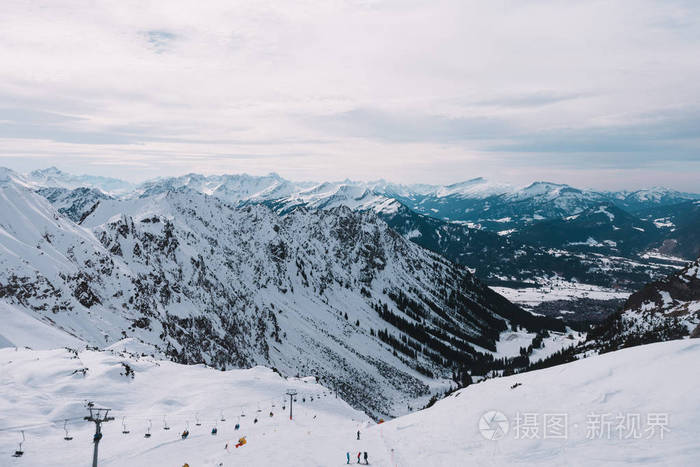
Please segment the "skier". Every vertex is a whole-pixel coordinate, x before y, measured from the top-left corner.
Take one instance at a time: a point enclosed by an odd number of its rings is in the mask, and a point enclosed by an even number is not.
[[[258,420],[256,417],[254,420],[254,424],[255,424],[259,421]]]
[[[349,452],[346,452],[347,461],[346,464],[350,464],[350,456]]]
[[[363,456],[364,458],[365,464],[368,465],[368,456],[367,452],[364,452]]]
[[[357,464],[360,464],[361,462],[361,452],[358,452],[357,459]]]
[[[358,429],[357,434],[357,440],[360,440],[360,432]]]

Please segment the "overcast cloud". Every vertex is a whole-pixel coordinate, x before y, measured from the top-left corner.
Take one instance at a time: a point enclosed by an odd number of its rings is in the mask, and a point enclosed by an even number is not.
[[[542,179],[595,188],[632,188],[655,185],[698,191],[700,166],[700,1],[397,1],[195,1],[23,1],[4,0],[0,22],[0,164],[22,171],[53,165],[72,172],[117,176],[133,181],[188,172],[261,174],[275,171],[290,179],[388,179],[398,182],[448,183],[480,176],[519,184]]]

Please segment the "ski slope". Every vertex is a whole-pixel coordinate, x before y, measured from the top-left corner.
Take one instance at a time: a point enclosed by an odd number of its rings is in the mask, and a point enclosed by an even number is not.
[[[98,406],[110,407],[115,420],[103,425],[103,438],[100,445],[100,466],[181,466],[186,462],[193,465],[318,465],[319,459],[332,457],[332,453],[343,449],[343,440],[339,433],[346,432],[348,440],[356,430],[371,422],[366,415],[355,410],[310,378],[283,378],[268,368],[256,367],[245,370],[219,371],[199,365],[188,366],[137,355],[140,349],[129,339],[103,351],[82,350],[77,355],[65,349],[40,350],[0,348],[0,466],[71,466],[90,465],[94,425],[81,419],[87,412],[83,403],[90,399]],[[26,426],[22,458],[11,457],[21,437],[19,428],[6,430],[17,425]],[[289,398],[284,395],[289,388],[298,391],[293,420],[289,420]],[[74,440],[64,441],[64,418],[69,420],[67,427]],[[234,446],[241,436],[246,436],[247,444],[238,450]],[[180,435],[188,425],[191,434],[184,441]],[[135,371],[133,378],[127,374],[123,362]],[[152,437],[144,438],[150,421]],[[123,434],[122,416],[129,433]],[[212,435],[210,430],[216,426],[219,433]],[[172,429],[164,430],[164,422]]]
[[[113,409],[116,420],[104,425],[100,454],[100,466],[200,466],[344,466],[347,451],[354,461],[358,451],[368,451],[371,466],[549,465],[653,465],[676,466],[693,465],[700,456],[697,421],[700,416],[700,396],[695,389],[700,381],[697,365],[700,352],[699,340],[683,340],[640,346],[539,371],[482,382],[456,392],[430,408],[377,425],[309,378],[284,379],[269,369],[258,367],[247,370],[218,371],[201,366],[186,366],[136,355],[139,350],[129,339],[103,351],[81,351],[76,355],[66,350],[0,349],[0,466],[66,466],[89,465],[93,427],[78,418],[86,413],[82,403],[86,398]],[[597,415],[640,415],[640,438],[619,439],[614,424],[610,436],[589,433]],[[508,420],[508,432],[499,440],[487,439],[479,429],[480,418],[488,411],[500,411]],[[543,416],[567,414],[567,438],[544,438]],[[517,439],[526,423],[516,426],[517,415],[536,414],[538,433],[533,439]],[[292,422],[282,409],[284,392],[291,387],[299,391]],[[23,458],[11,458],[20,437],[17,425],[28,425]],[[650,432],[649,414],[666,414],[667,422]],[[69,427],[73,441],[63,441],[63,421],[70,418]],[[134,370],[134,379],[124,375],[123,361]],[[188,423],[192,434],[184,441],[179,436]],[[243,435],[248,443],[240,448],[231,447]],[[149,418],[152,422],[151,438],[144,438]],[[122,434],[122,415],[130,434]],[[209,433],[215,424],[219,431],[215,437]],[[171,429],[163,430],[163,414]],[[359,428],[362,436],[359,442],[354,435]],[[88,367],[86,374],[72,372]],[[232,429],[239,421],[241,430]]]

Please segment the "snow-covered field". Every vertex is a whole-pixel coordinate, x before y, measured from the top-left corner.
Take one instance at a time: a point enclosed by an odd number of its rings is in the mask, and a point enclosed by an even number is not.
[[[377,425],[309,379],[285,379],[263,367],[222,372],[200,366],[185,366],[146,357],[137,358],[118,351],[82,351],[76,356],[65,349],[41,351],[9,348],[0,349],[0,466],[64,466],[89,465],[93,426],[79,419],[85,412],[83,400],[94,400],[98,405],[111,407],[116,420],[104,425],[99,465],[162,466],[199,465],[294,466],[339,466],[345,464],[347,451],[355,459],[358,451],[367,451],[372,466],[543,465],[693,465],[700,456],[697,421],[700,416],[700,394],[693,389],[700,383],[697,361],[700,356],[700,340],[682,340],[632,348],[544,370],[482,382],[456,392],[433,407]],[[284,392],[291,387],[299,391],[292,422],[282,409]],[[20,437],[19,426],[25,426],[24,457],[11,458]],[[481,422],[483,414],[495,410],[504,416],[502,424]],[[64,441],[63,419],[67,419],[71,441]],[[244,435],[248,443],[239,449],[231,446]],[[134,370],[134,378],[124,376],[124,362]],[[191,435],[183,441],[179,436],[188,423]],[[151,438],[143,438],[151,419]],[[122,434],[122,416],[130,433]],[[163,414],[171,430],[163,430]],[[359,428],[363,439],[357,442],[355,433]],[[212,426],[218,426],[218,435],[210,434]],[[73,371],[88,367],[86,374]]]
[[[572,330],[567,328],[567,332],[562,333],[554,332],[549,332],[550,336],[542,339],[543,344],[541,348],[534,348],[530,358],[531,363],[543,359],[559,351],[577,344],[585,339],[585,333]],[[490,353],[498,358],[519,356],[521,348],[526,348],[531,345],[537,334],[523,330],[518,331],[505,331],[501,333],[499,340],[496,344],[497,352],[492,352],[486,349],[480,349],[481,351]]]
[[[625,299],[631,294],[628,291],[612,289],[599,286],[568,281],[560,279],[554,279],[546,281],[538,287],[519,288],[499,287],[491,287],[491,288],[511,301],[527,308],[531,308],[545,301],[566,300],[585,298],[600,300],[619,299]]]

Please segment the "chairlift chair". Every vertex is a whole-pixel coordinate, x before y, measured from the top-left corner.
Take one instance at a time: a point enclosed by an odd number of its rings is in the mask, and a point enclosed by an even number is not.
[[[64,439],[65,441],[69,441],[73,440],[73,436],[69,436],[69,432],[67,428],[67,425],[68,419],[64,420],[64,428],[65,434]]]
[[[19,442],[19,446],[18,450],[16,450],[12,456],[13,457],[19,457],[23,456],[24,452],[22,449],[22,445],[25,440],[25,438],[24,431],[21,431],[22,439],[23,440]]]

